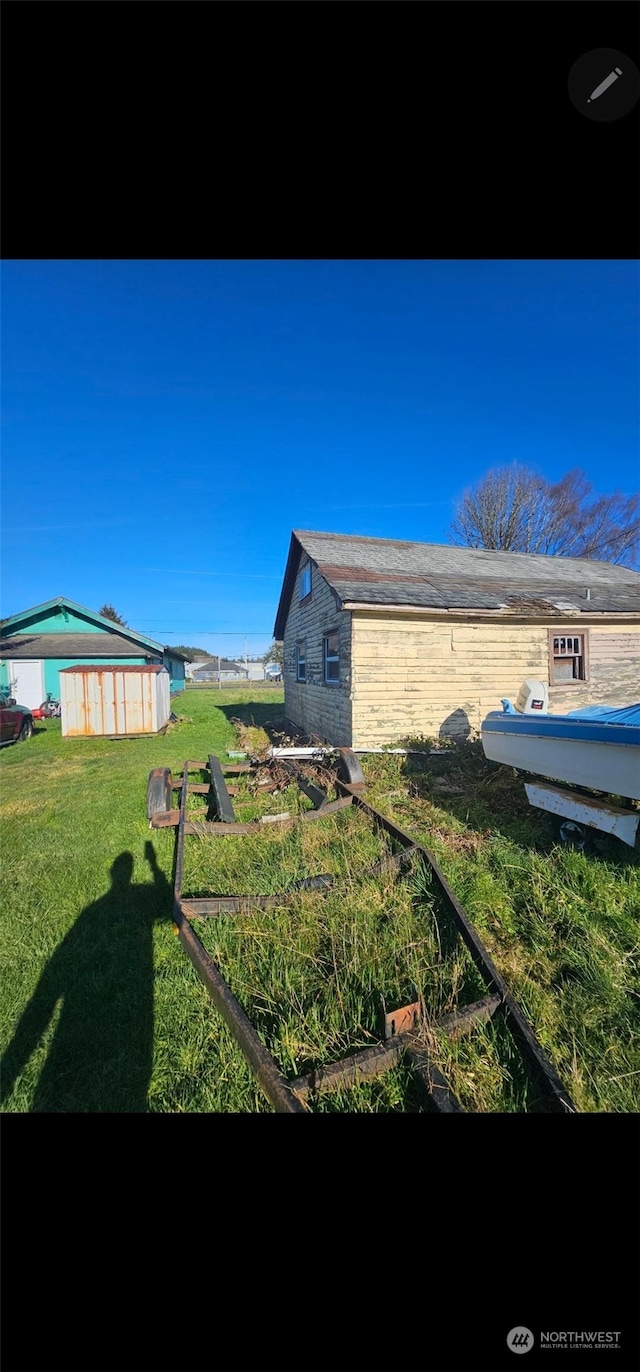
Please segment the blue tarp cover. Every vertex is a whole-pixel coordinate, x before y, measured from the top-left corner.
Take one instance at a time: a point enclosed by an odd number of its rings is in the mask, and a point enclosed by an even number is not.
[[[594,705],[580,708],[576,710],[568,712],[566,717],[591,722],[632,726],[640,727],[640,703],[622,707],[610,707]]]

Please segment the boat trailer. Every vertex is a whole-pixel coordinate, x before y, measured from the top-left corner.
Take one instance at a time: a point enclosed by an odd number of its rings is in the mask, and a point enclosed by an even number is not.
[[[337,1062],[318,1067],[303,1076],[287,1079],[270,1053],[193,928],[193,921],[281,906],[304,890],[328,890],[336,881],[329,872],[304,878],[279,895],[215,895],[193,898],[183,896],[184,844],[189,835],[225,836],[255,834],[265,820],[238,824],[225,776],[253,773],[276,764],[287,771],[314,806],[297,816],[268,816],[269,821],[282,828],[299,823],[309,823],[355,806],[391,839],[392,853],[362,876],[389,869],[398,873],[417,859],[423,862],[439,892],[456,929],[484,981],[487,994],[479,1000],[437,1018],[426,1026],[454,1039],[470,1033],[477,1025],[502,1015],[540,1085],[550,1112],[577,1113],[576,1107],[443,874],[432,852],[364,800],[365,783],[358,759],[350,748],[335,749],[336,771],[326,771],[328,781],[338,793],[338,800],[328,801],[326,792],[305,775],[304,762],[289,757],[224,764],[213,754],[205,761],[185,760],[181,775],[174,778],[169,768],[155,768],[148,777],[147,814],[151,828],[175,828],[176,836],[173,894],[173,924],[182,945],[252,1069],[263,1093],[277,1113],[308,1113],[315,1096],[343,1090],[381,1075],[404,1060],[424,1087],[431,1107],[442,1113],[462,1113],[463,1108],[432,1059],[420,1033],[422,1009],[419,1001],[385,1014],[384,1039]],[[190,794],[200,794],[207,800],[206,819],[189,819],[186,805]],[[208,773],[208,782],[189,781],[190,772]],[[180,792],[180,807],[174,807],[173,791]]]

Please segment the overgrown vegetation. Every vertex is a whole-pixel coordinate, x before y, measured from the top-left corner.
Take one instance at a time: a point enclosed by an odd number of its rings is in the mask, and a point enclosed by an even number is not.
[[[431,758],[427,767],[419,759],[384,756],[369,759],[368,771],[370,801],[422,839],[432,851],[531,1022],[580,1109],[636,1111],[640,1103],[640,854],[603,835],[594,835],[585,851],[572,850],[559,842],[556,820],[529,807],[521,780],[509,769],[485,761],[480,743],[463,745],[444,758]],[[462,1046],[463,1056],[471,1051],[472,1040]]]
[[[61,740],[59,721],[44,721],[31,742],[2,751],[3,882],[2,1108],[13,1111],[268,1111],[248,1066],[175,938],[171,922],[172,831],[149,831],[145,816],[146,779],[152,765],[180,770],[183,760],[239,748],[264,752],[264,725],[282,726],[282,693],[262,688],[257,702],[248,688],[200,691],[176,703],[186,716],[163,736],[135,741]],[[529,809],[521,783],[509,770],[486,762],[478,745],[465,745],[433,758],[425,741],[421,756],[380,755],[363,760],[371,801],[431,848],[581,1110],[634,1111],[640,1107],[639,997],[640,863],[637,854],[602,836],[586,853],[560,847],[550,816]],[[428,1019],[484,994],[484,985],[452,928],[427,871],[415,864],[395,878],[390,870],[371,872],[389,852],[387,838],[373,830],[362,813],[347,810],[279,832],[267,823],[254,836],[186,839],[184,892],[281,894],[299,878],[330,871],[337,879],[334,889],[284,895],[277,908],[197,922],[197,931],[285,1073],[292,1076],[379,1040],[384,1011],[421,998]],[[456,1044],[429,1030],[431,1051],[466,1110],[539,1109],[540,1102],[503,1023],[493,1022]],[[405,1066],[375,1081],[316,1102],[314,1110],[371,1112],[424,1109],[424,1098]],[[309,807],[283,769],[270,777],[274,790],[259,786],[266,769],[255,778],[233,777],[238,820]],[[189,810],[196,814],[204,799],[192,796]]]

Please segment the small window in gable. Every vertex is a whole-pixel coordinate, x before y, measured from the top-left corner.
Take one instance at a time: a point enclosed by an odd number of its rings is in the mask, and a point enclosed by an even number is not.
[[[306,682],[306,644],[304,641],[297,644],[296,649],[296,680],[300,682]]]
[[[324,682],[330,684],[338,684],[340,679],[339,642],[339,635],[337,630],[326,635],[323,640]]]
[[[300,573],[300,583],[299,598],[300,602],[311,594],[311,567],[309,563],[306,563]]]

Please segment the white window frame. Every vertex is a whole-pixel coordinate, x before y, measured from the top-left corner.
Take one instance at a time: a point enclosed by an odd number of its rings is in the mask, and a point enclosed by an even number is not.
[[[332,686],[336,686],[340,684],[340,650],[339,631],[335,629],[327,632],[323,636],[323,677],[324,683]],[[338,677],[330,677],[326,674],[329,663],[338,663]],[[335,637],[337,640],[337,651],[334,655],[329,655],[329,640]]]
[[[306,683],[306,640],[301,640],[296,645],[296,681],[302,683]],[[301,676],[301,667],[304,673]]]
[[[574,629],[549,629],[549,685],[561,687],[571,687],[589,681],[588,631],[582,630],[576,633]],[[556,663],[572,662],[573,677],[556,677]],[[578,652],[575,651],[575,640],[578,640]]]
[[[300,602],[307,599],[311,594],[312,587],[311,576],[311,565],[308,561],[301,569],[300,574],[299,599]]]

